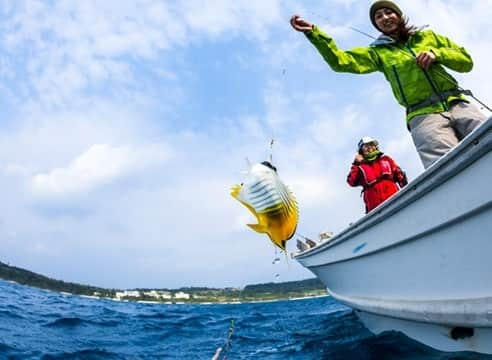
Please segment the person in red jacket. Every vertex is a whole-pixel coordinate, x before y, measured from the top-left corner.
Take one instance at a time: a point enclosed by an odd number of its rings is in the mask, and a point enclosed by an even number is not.
[[[378,141],[370,137],[363,137],[358,144],[358,152],[355,157],[346,181],[351,186],[363,186],[363,197],[367,213],[376,207],[390,197],[408,183],[406,175],[391,157],[382,153],[378,147]]]

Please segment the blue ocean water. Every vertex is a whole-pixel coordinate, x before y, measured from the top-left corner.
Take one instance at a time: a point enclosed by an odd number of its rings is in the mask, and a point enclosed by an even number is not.
[[[226,359],[298,359],[302,360],[313,359],[347,360],[422,359],[450,360],[465,359],[483,360],[492,358],[470,353],[445,353],[433,350],[417,343],[398,333],[386,333],[377,337],[366,330],[351,310],[328,297],[310,299],[261,303],[218,305],[185,305],[145,304],[93,299],[67,295],[31,288],[8,282],[0,281],[0,359],[211,359],[217,347],[224,345],[228,337],[231,320],[235,321]]]

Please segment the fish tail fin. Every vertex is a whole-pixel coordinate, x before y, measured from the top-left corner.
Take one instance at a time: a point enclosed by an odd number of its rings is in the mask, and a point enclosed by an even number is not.
[[[286,250],[286,240],[281,240],[278,242],[274,242],[277,247],[279,247],[284,253]]]

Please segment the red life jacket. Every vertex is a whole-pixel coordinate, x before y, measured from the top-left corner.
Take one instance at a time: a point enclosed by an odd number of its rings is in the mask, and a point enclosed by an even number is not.
[[[364,162],[359,165],[359,168],[363,177],[363,184],[364,188],[368,187],[380,180],[384,177],[389,179],[393,178],[392,177],[391,163],[384,157],[386,156],[381,156],[372,163],[368,163]],[[377,168],[377,164],[379,165],[379,169]]]
[[[353,186],[362,185],[363,187],[363,197],[366,207],[366,212],[369,212],[387,199],[399,190],[399,188],[394,180],[395,175],[392,169],[396,167],[393,160],[390,157],[383,155],[371,163],[365,162],[352,166],[359,170],[351,182],[351,174],[349,174],[349,184]]]

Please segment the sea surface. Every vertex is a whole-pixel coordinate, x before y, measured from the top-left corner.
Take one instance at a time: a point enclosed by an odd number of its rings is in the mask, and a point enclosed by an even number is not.
[[[351,310],[329,297],[273,302],[217,305],[149,304],[103,300],[61,294],[28,287],[0,280],[0,359],[211,359],[218,347],[225,347],[227,360],[240,359],[297,359],[301,360],[314,359],[346,360],[423,359],[449,360],[466,359],[492,359],[492,357],[468,353],[443,353],[421,345],[398,333],[388,333],[376,336],[367,331]]]

